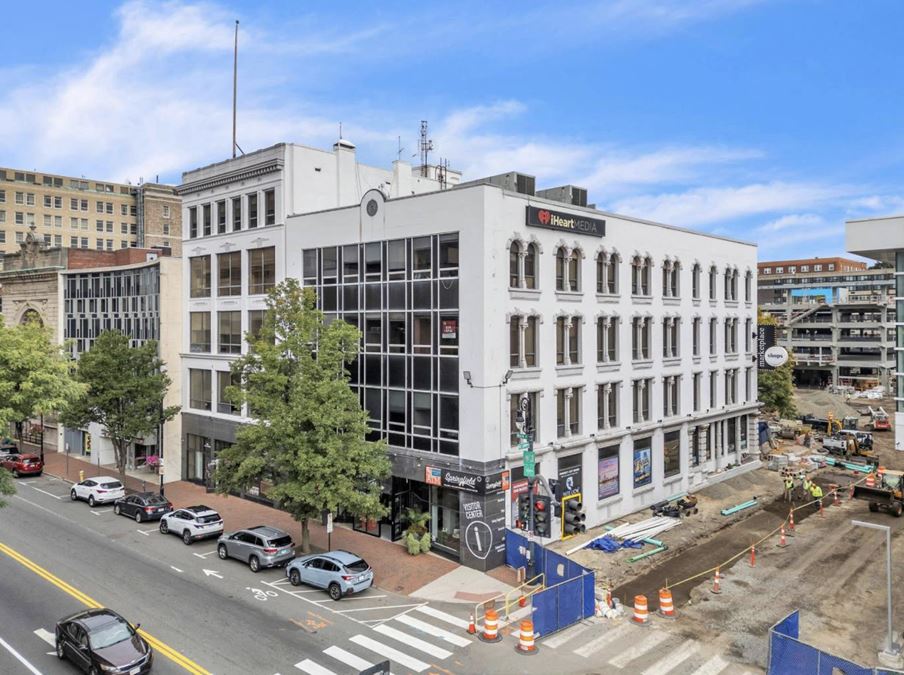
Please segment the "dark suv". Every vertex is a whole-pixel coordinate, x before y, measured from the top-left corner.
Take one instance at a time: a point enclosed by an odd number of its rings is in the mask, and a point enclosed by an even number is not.
[[[231,557],[248,563],[251,570],[256,573],[260,568],[282,566],[292,561],[295,556],[294,544],[290,535],[281,530],[266,526],[261,525],[221,536],[218,540],[217,552],[220,558],[224,560]]]

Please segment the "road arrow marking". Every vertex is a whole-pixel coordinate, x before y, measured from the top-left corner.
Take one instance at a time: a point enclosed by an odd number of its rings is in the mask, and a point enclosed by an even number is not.
[[[170,568],[179,573],[181,573],[184,571],[172,565],[171,564]]]
[[[207,576],[213,576],[219,579],[223,579],[223,577],[217,572],[212,570],[204,569],[203,570],[204,574]]]
[[[33,631],[35,635],[53,647],[56,647],[55,635],[49,631],[43,628],[40,628]]]

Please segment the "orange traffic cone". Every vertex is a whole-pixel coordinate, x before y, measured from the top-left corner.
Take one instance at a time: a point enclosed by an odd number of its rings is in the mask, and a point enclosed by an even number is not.
[[[749,563],[751,567],[754,567],[756,563],[756,553],[755,546],[751,546],[750,551],[750,558]]]
[[[717,594],[721,594],[720,581],[720,572],[718,566],[715,571],[715,574],[713,578],[713,586],[710,593]]]
[[[836,506],[841,506],[840,496],[839,495],[840,487],[838,486],[837,485],[834,491],[834,498],[833,505]]]
[[[777,546],[783,548],[787,546],[786,536],[785,531],[784,524],[780,528],[780,540]]]
[[[788,526],[789,524],[788,536],[794,536],[795,525],[794,520],[794,511],[792,508],[789,513]]]
[[[473,612],[469,616],[469,622],[467,632],[470,634],[476,634],[476,627]]]

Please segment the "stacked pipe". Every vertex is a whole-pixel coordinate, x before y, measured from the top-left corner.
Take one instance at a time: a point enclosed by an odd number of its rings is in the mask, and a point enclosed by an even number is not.
[[[567,551],[565,555],[569,555],[588,546],[595,540],[607,535],[626,541],[643,541],[655,536],[660,533],[672,529],[682,522],[678,519],[662,516],[655,516],[639,522],[631,524],[624,524],[614,528],[599,537],[594,538]]]

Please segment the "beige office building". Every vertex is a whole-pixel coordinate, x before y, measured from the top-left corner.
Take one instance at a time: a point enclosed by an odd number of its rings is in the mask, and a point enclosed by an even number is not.
[[[46,246],[110,251],[130,247],[146,248],[157,247],[170,248],[173,256],[181,256],[181,200],[172,186],[150,183],[135,185],[115,183],[0,167],[0,253],[5,254],[19,251],[32,224],[36,227],[38,238]]]

